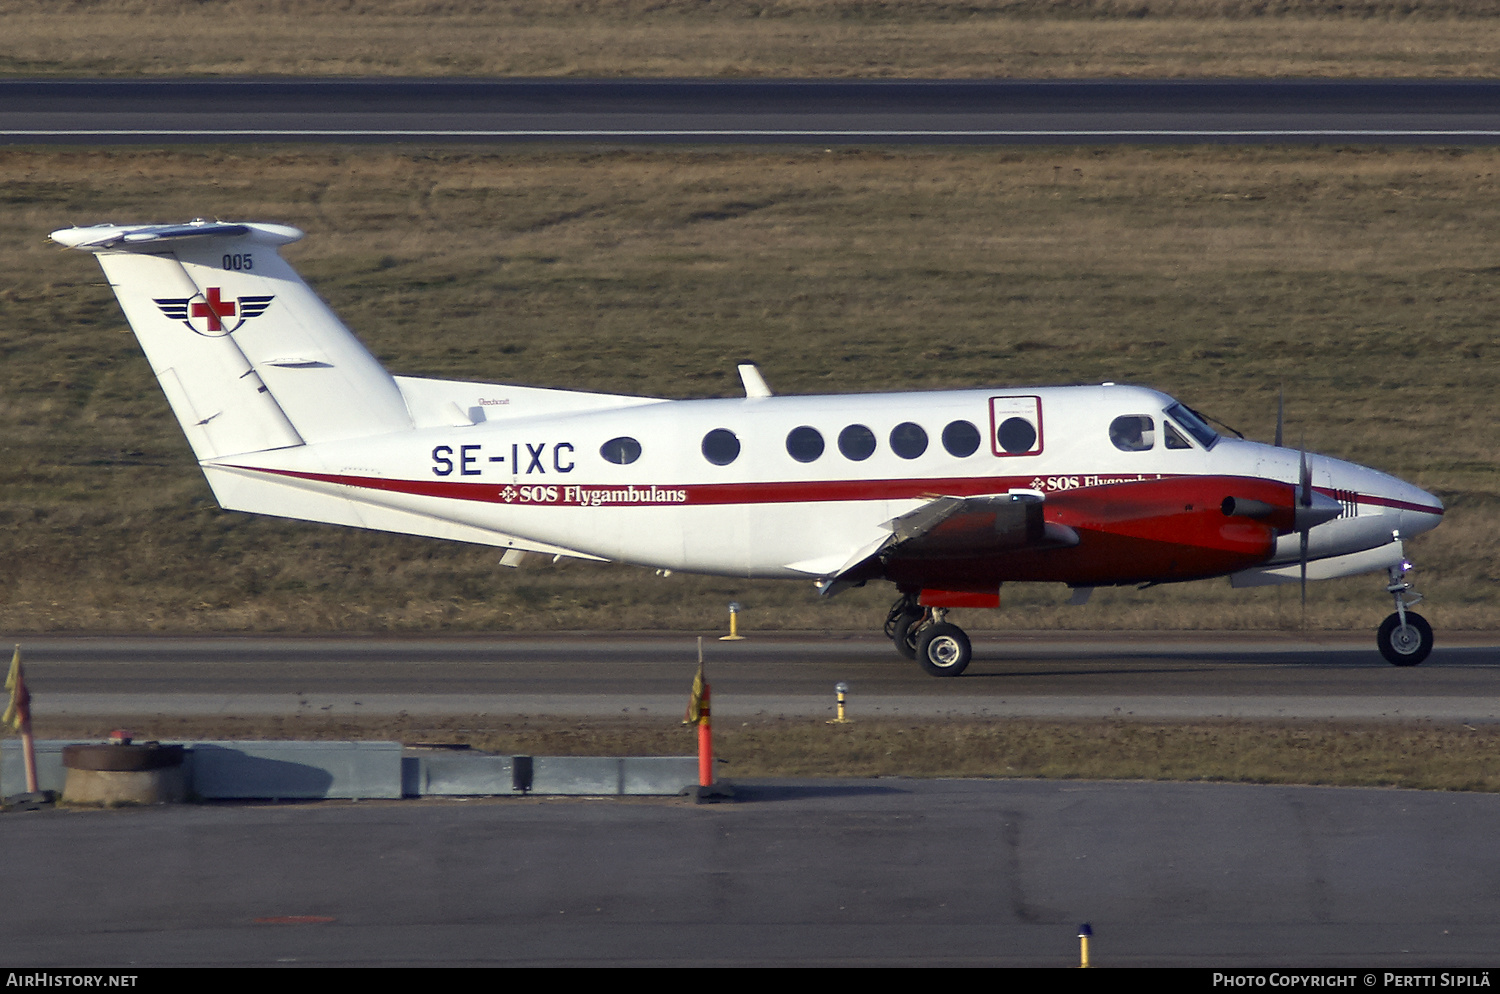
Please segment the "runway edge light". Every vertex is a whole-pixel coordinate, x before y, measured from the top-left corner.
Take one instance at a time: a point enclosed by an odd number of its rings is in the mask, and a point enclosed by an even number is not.
[[[850,688],[846,682],[840,681],[835,685],[837,717],[826,722],[830,724],[838,724],[853,723],[846,716],[846,698]]]
[[[731,601],[728,606],[730,621],[730,630],[728,635],[720,637],[720,641],[731,641],[744,640],[744,636],[738,635],[738,615],[742,606],[737,602]]]

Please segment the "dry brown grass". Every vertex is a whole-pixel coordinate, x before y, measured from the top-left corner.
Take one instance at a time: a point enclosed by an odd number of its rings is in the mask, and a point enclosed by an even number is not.
[[[0,0],[0,73],[15,75],[333,75],[498,76],[1085,77],[1345,76],[1494,77],[1500,70],[1500,21],[1494,4],[1480,0],[1385,0],[1332,4],[1300,0],[959,0],[521,0],[517,2],[402,0],[325,3],[312,0],[88,0],[46,3]]]
[[[1073,721],[945,719],[928,721],[857,720],[851,725],[832,726],[818,720],[719,722],[714,734],[722,778],[787,777],[936,777],[1179,780],[1500,791],[1500,726],[1216,721],[1178,723],[1090,720]],[[453,742],[508,755],[693,755],[696,730],[676,723],[477,717],[439,719],[361,720],[306,717],[269,720],[165,718],[131,725],[138,738],[169,740],[224,739],[383,739],[412,744]],[[41,737],[98,740],[109,724],[46,724],[39,719],[37,732]]]
[[[412,373],[674,396],[735,394],[734,362],[755,358],[781,392],[1121,380],[1153,383],[1263,439],[1272,432],[1277,385],[1286,384],[1290,436],[1319,451],[1383,468],[1439,492],[1452,508],[1445,526],[1414,544],[1425,611],[1439,629],[1495,627],[1499,425],[1495,416],[1500,151],[1396,149],[663,150],[218,149],[151,151],[0,150],[0,559],[10,565],[0,592],[0,631],[402,631],[714,627],[728,599],[744,601],[750,628],[872,628],[892,593],[875,587],[820,604],[809,586],[650,574],[583,563],[499,571],[493,551],[218,512],[93,260],[49,245],[44,233],[65,223],[219,216],[285,220],[311,233],[288,254],[392,369]],[[1007,587],[1008,613],[969,615],[967,626],[1233,628],[1296,626],[1295,590],[1230,591],[1222,581],[1169,588],[1101,591],[1086,609],[1065,608],[1060,588]],[[1371,628],[1389,607],[1369,577],[1313,586],[1307,621],[1314,628]]]

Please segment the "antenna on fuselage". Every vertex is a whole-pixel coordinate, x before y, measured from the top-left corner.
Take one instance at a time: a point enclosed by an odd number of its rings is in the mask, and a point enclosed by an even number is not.
[[[1278,404],[1276,426],[1274,440],[1274,445],[1278,447],[1283,447],[1284,407],[1284,384],[1278,386]]]
[[[1297,497],[1299,506],[1304,509],[1310,509],[1312,502],[1312,477],[1310,465],[1307,459],[1304,440],[1300,453],[1299,485]],[[1301,605],[1305,623],[1309,539],[1311,524],[1304,519],[1303,527],[1299,529]]]
[[[738,364],[738,371],[744,387],[746,399],[763,398],[768,398],[773,395],[756,364],[752,363]]]

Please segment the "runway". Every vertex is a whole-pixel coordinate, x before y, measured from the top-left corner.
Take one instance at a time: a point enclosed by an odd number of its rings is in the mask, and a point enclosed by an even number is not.
[[[729,718],[814,716],[832,713],[834,684],[848,683],[853,714],[874,717],[968,716],[1410,720],[1481,723],[1500,721],[1500,635],[1441,636],[1432,658],[1418,668],[1392,668],[1381,659],[1368,636],[1283,633],[974,633],[975,660],[960,679],[933,679],[896,654],[887,640],[867,634],[760,633],[737,643],[704,640],[716,714]],[[680,716],[696,664],[695,637],[687,634],[571,635],[422,639],[252,638],[32,638],[21,641],[37,712],[58,717],[153,715],[500,715],[655,718]]]
[[[1491,144],[1500,141],[1500,83],[1492,81],[1122,80],[829,80],[219,79],[0,80],[0,143],[135,144],[225,142],[482,142],[694,143],[929,144],[1147,143],[1156,144],[1255,142]]]

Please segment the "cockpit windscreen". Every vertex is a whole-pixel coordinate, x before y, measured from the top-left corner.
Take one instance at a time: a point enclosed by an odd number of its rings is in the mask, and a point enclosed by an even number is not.
[[[1206,449],[1210,449],[1220,438],[1219,434],[1197,415],[1181,403],[1175,403],[1166,409],[1165,413],[1202,445]]]

